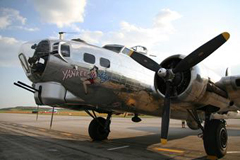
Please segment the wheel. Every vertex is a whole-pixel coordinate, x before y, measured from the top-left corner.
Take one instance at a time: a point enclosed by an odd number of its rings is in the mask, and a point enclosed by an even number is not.
[[[221,158],[226,154],[227,148],[227,144],[228,138],[227,131],[225,125],[225,121],[219,120],[211,120],[206,123],[205,124],[203,137],[205,152],[206,150],[207,155],[214,156]]]
[[[107,139],[108,136],[110,131],[110,127],[109,125],[107,129],[104,128],[106,120],[107,119],[105,119],[101,117],[97,117],[99,118],[94,118],[91,122],[89,126],[88,133],[89,131],[89,135],[93,140],[98,141],[104,140]]]

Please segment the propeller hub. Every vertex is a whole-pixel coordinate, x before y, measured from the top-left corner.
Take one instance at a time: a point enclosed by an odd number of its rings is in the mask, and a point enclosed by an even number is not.
[[[157,73],[159,77],[164,77],[162,78],[166,77],[167,73],[167,70],[164,68],[160,68]]]
[[[157,73],[159,77],[163,78],[165,81],[170,81],[170,82],[174,79],[175,75],[172,70],[173,69],[170,69],[160,68]]]

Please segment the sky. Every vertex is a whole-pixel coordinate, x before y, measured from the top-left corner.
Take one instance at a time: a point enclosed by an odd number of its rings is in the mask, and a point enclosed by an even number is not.
[[[26,77],[17,57],[19,48],[24,42],[44,39],[49,38],[58,38],[58,32],[62,31],[70,33],[65,35],[65,39],[80,38],[89,43],[99,46],[112,43],[125,45],[131,47],[137,45],[141,45],[148,48],[148,53],[158,56],[155,60],[159,62],[170,55],[179,54],[187,55],[206,42],[221,33],[226,31],[230,33],[230,39],[202,63],[223,77],[227,67],[229,67],[232,75],[240,75],[240,21],[239,17],[240,13],[240,1],[234,0],[164,0],[81,0],[0,0],[0,72],[1,76],[0,81],[0,108],[20,106],[35,106],[33,94],[13,85],[13,83],[19,80],[28,84],[32,84]]]

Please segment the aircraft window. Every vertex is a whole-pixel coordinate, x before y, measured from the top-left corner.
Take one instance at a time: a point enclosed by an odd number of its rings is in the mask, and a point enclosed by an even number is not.
[[[123,47],[117,47],[113,46],[115,47],[111,46],[104,46],[103,48],[113,51],[117,53],[121,53],[119,52],[121,51]]]
[[[127,48],[123,48],[125,49],[121,52],[128,55],[129,55],[129,53],[133,50],[131,50]]]
[[[64,57],[70,57],[70,46],[68,45],[63,44],[62,46],[61,44],[61,53],[63,56]]]
[[[95,63],[95,56],[91,54],[87,53],[84,53],[84,57],[83,58],[85,62],[93,64]]]
[[[109,60],[104,58],[100,58],[100,65],[107,68],[110,68],[110,61]]]
[[[22,52],[19,56],[20,61],[22,65],[23,66],[25,71],[28,73],[30,72],[30,70],[28,65],[27,60],[24,54]]]
[[[240,79],[236,79],[236,83],[237,87],[240,87]]]

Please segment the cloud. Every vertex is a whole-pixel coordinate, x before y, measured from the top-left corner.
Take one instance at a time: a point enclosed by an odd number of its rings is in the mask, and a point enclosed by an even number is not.
[[[99,39],[101,39],[103,35],[103,32],[99,31],[83,31],[82,35],[81,33],[81,38],[85,41],[92,44],[95,44],[99,42]]]
[[[135,25],[125,21],[121,21],[119,29],[120,30],[107,32],[82,30],[80,36],[83,39],[90,43],[93,43],[98,45],[102,45],[112,43],[116,43],[126,45],[126,46],[143,45],[151,49],[152,48],[157,45],[159,45],[160,42],[168,40],[170,35],[175,32],[175,27],[174,29],[172,22],[180,18],[182,16],[177,12],[173,11],[169,9],[162,9],[154,18],[152,24],[150,27],[143,27]]]
[[[70,26],[78,22],[83,22],[84,20],[84,11],[86,4],[86,0],[69,0],[71,1],[63,0],[54,1],[50,0],[44,0],[38,1],[40,0],[34,0],[33,2],[36,10],[40,15],[43,21],[48,23],[55,24],[59,27]]]
[[[173,31],[174,29],[173,24],[172,26],[172,22],[182,17],[178,12],[170,10],[171,9],[162,9],[160,13],[159,12],[155,18],[154,22],[154,26],[158,28],[164,28],[166,30]]]
[[[0,8],[0,29],[5,29],[11,25],[15,23],[19,23],[23,25],[26,23],[26,18],[22,17],[19,12],[19,11],[14,9],[8,8]]]
[[[32,32],[38,31],[41,30],[37,27],[30,27],[20,26],[16,26],[15,28],[27,31]]]
[[[12,30],[17,29],[23,30],[31,32],[37,31],[40,29],[36,27],[28,27],[26,24],[27,18],[24,17],[20,15],[19,11],[14,9],[8,8],[0,8],[0,30],[8,29]]]
[[[20,65],[18,58],[17,59],[18,51],[19,50],[21,45],[23,42],[11,37],[4,37],[0,35],[0,66],[3,67],[11,67],[20,66],[19,63]]]

